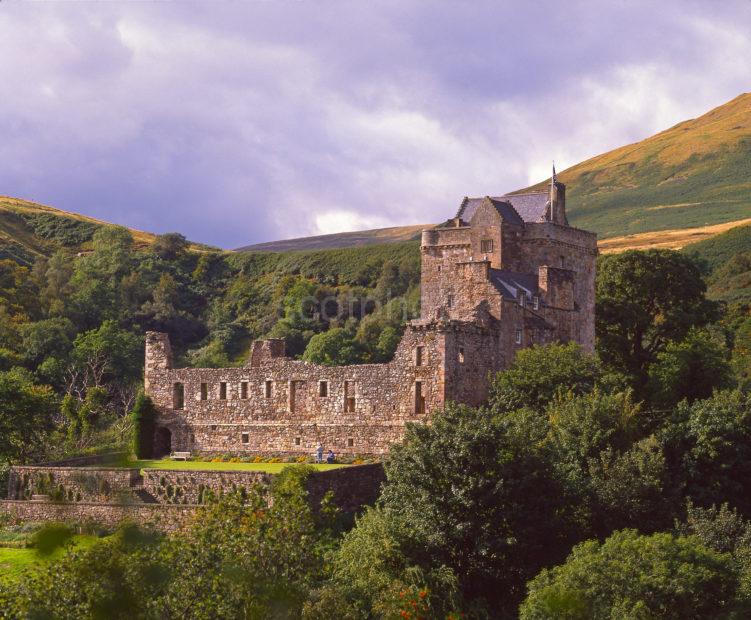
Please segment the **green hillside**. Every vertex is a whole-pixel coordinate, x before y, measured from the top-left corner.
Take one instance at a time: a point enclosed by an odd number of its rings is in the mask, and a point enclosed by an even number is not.
[[[25,200],[0,195],[0,259],[10,258],[21,264],[30,265],[38,256],[50,256],[56,249],[65,248],[76,252],[90,249],[92,236],[100,228],[111,224],[104,221]],[[130,228],[137,247],[146,247],[154,241],[157,235]],[[207,247],[192,243],[192,249],[201,249]]]
[[[698,227],[751,217],[751,94],[746,93],[696,119],[686,121],[644,140],[592,158],[562,172],[557,177],[567,185],[567,208],[570,222],[575,226],[595,231],[602,238],[652,231]],[[549,180],[525,190],[545,188]]]
[[[709,239],[687,246],[682,250],[691,255],[699,257],[706,265],[708,272],[709,297],[732,303],[734,302],[745,303],[751,302],[751,226],[739,226]]]

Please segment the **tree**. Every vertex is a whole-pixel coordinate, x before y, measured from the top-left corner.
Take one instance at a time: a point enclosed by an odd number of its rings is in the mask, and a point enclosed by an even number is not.
[[[602,256],[598,263],[596,290],[597,301],[596,316],[597,350],[604,363],[629,376],[638,396],[642,397],[647,380],[647,369],[669,342],[682,340],[692,327],[705,325],[718,317],[718,306],[705,298],[706,287],[699,268],[689,257],[671,250],[649,250],[645,251],[632,251]]]
[[[160,235],[153,242],[151,248],[152,252],[164,260],[174,260],[184,254],[189,245],[187,240],[182,234],[173,232]]]
[[[393,447],[386,465],[387,482],[382,493],[382,502],[388,517],[399,519],[408,529],[408,542],[403,550],[409,562],[428,573],[445,566],[456,576],[462,599],[496,611],[514,609],[522,597],[524,582],[566,549],[565,525],[562,521],[562,494],[547,463],[533,450],[517,444],[490,411],[452,405],[434,416],[431,426],[415,425],[408,427],[404,442]]]
[[[10,371],[0,373],[0,460],[25,462],[39,447],[40,443],[51,428],[57,402],[51,388],[35,384],[31,375],[22,369],[17,368]]]
[[[543,410],[561,388],[576,395],[591,391],[603,373],[596,358],[586,354],[577,343],[564,344],[536,345],[518,351],[512,365],[507,370],[497,374],[491,385],[489,401],[492,408],[500,412],[513,410],[528,406],[538,410]]]
[[[737,581],[730,556],[708,549],[695,538],[676,537],[665,532],[643,537],[631,529],[613,533],[604,543],[589,541],[577,545],[563,565],[544,570],[528,584],[529,594],[519,610],[521,620],[564,619],[575,620],[603,620],[615,618],[673,618],[683,620],[714,618],[727,618],[732,610]]]
[[[330,366],[352,364],[359,361],[359,354],[355,340],[344,328],[333,328],[313,336],[309,342],[302,357],[303,360]]]
[[[654,405],[666,409],[685,399],[690,402],[710,397],[714,389],[725,389],[732,386],[732,370],[728,359],[729,354],[723,342],[718,341],[706,330],[692,328],[681,342],[669,342],[663,351],[657,353],[655,362],[648,366],[650,402]]]
[[[133,444],[132,449],[135,456],[140,459],[149,458],[153,457],[153,444],[155,428],[155,416],[156,410],[150,398],[140,389],[130,414],[133,424]]]
[[[751,516],[751,395],[731,390],[716,393],[710,398],[689,404],[685,402],[679,404],[670,423],[661,430],[661,438],[664,445],[674,487],[684,489],[684,493],[698,505],[704,507],[727,502],[747,517]]]

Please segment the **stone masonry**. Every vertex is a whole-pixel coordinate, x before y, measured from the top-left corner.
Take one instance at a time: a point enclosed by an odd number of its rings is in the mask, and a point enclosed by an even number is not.
[[[393,359],[390,363],[331,367],[286,358],[283,340],[254,341],[245,367],[218,369],[174,368],[168,335],[155,332],[146,333],[145,387],[158,409],[155,443],[156,456],[179,450],[195,453],[269,453],[310,454],[319,444],[340,454],[383,454],[403,436],[407,422],[427,422],[431,413],[450,401],[477,405],[486,400],[489,374],[508,368],[519,348],[553,342],[579,342],[588,352],[594,349],[594,292],[596,235],[568,226],[565,209],[565,186],[553,180],[549,192],[463,199],[456,216],[442,226],[422,232],[421,318],[409,323]]]

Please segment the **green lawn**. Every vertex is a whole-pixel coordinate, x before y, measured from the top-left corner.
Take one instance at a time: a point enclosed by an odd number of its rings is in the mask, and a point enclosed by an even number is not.
[[[57,550],[48,556],[40,556],[34,548],[12,548],[0,547],[0,582],[13,580],[19,578],[27,571],[43,565],[49,561],[58,559],[64,555],[68,549],[91,547],[99,538],[95,536],[85,535],[77,535],[72,540],[70,544]]]
[[[159,460],[142,460],[132,461],[122,464],[127,467],[146,469],[200,470],[227,471],[256,471],[274,474],[281,472],[283,468],[294,465],[294,463],[258,463],[226,462],[181,461],[166,459]],[[346,467],[344,464],[312,464],[311,467],[322,471]]]

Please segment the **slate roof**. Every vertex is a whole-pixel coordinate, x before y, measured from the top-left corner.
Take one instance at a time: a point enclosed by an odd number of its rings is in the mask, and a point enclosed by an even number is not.
[[[509,195],[497,197],[489,197],[493,204],[505,220],[513,223],[530,222],[540,222],[545,221],[546,208],[549,201],[549,195],[547,191]],[[456,216],[468,223],[482,202],[485,198],[465,198],[460,207]]]
[[[490,280],[503,296],[503,297],[517,302],[519,291],[523,291],[527,298],[537,294],[538,290],[538,276],[534,274],[519,273],[501,269],[490,269]]]

